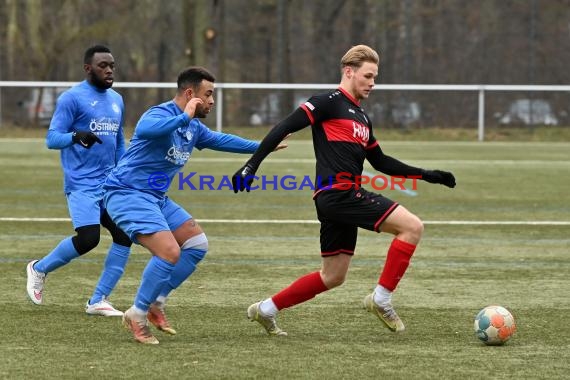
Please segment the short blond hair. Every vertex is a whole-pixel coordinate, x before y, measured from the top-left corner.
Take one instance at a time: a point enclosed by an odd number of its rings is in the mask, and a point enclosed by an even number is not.
[[[378,53],[373,49],[366,45],[357,45],[350,48],[344,55],[341,59],[341,70],[348,66],[356,68],[360,68],[364,62],[369,62],[374,63],[378,66],[380,59]]]

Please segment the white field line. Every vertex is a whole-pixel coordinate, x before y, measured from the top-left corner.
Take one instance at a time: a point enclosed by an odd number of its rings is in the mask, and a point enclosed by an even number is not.
[[[570,226],[570,221],[480,221],[458,220],[449,220],[447,221],[423,221],[424,224],[435,225],[516,225],[525,225],[532,226],[536,225],[553,226]],[[199,223],[225,223],[230,224],[234,223],[245,224],[319,224],[318,220],[275,219],[268,220],[260,219],[199,219]],[[4,217],[0,217],[0,222],[70,222],[71,218],[50,218]]]
[[[544,146],[554,147],[559,146],[570,146],[570,142],[491,142],[483,143],[479,142],[447,141],[391,141],[386,144],[397,146],[402,144],[403,146],[410,145],[437,146],[441,145],[450,146],[472,146],[489,148],[500,146],[521,147]],[[570,165],[570,160],[484,160],[477,160],[445,159],[437,160],[414,160],[404,159],[407,161],[420,161],[424,164],[452,164],[475,165],[487,164],[492,165],[538,165],[546,163],[552,165]],[[277,158],[269,157],[264,162],[288,164],[315,164],[315,158]],[[190,158],[190,163],[194,162],[217,163],[236,163],[235,157],[197,157],[195,156]],[[0,138],[0,143],[14,143],[18,142],[45,143],[45,138]],[[292,142],[292,145],[297,144],[312,144],[312,140],[297,140]]]

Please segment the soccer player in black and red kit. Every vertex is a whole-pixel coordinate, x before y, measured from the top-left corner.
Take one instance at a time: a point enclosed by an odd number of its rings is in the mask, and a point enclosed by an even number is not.
[[[340,285],[344,282],[356,245],[358,228],[396,235],[387,252],[386,261],[374,292],[364,298],[364,307],[378,317],[391,331],[400,332],[406,328],[392,305],[392,294],[405,272],[423,232],[423,224],[419,218],[394,201],[360,187],[363,164],[365,159],[377,170],[388,175],[418,178],[431,183],[439,183],[451,188],[455,186],[455,179],[452,173],[438,170],[429,170],[413,167],[384,154],[373,134],[372,124],[359,103],[369,97],[378,74],[379,57],[376,51],[365,45],[357,45],[348,50],[341,60],[341,81],[337,90],[313,96],[272,129],[264,139],[256,152],[232,177],[234,192],[249,190],[255,174],[264,158],[289,134],[311,125],[316,162],[316,184],[323,183],[326,187],[317,188],[313,196],[320,224],[320,238],[322,262],[321,270],[304,275],[271,297],[251,305],[247,311],[248,318],[261,324],[270,335],[288,335],[276,325],[275,317],[278,311],[304,302],[323,292]]]

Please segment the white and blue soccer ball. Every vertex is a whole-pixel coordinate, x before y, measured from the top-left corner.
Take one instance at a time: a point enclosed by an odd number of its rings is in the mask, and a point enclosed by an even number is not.
[[[492,305],[484,308],[476,315],[474,322],[475,333],[478,339],[487,345],[502,345],[512,337],[516,330],[516,324],[513,316],[506,308],[496,305]]]

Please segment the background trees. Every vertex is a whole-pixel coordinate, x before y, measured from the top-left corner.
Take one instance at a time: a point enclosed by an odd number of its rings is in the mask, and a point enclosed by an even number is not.
[[[338,60],[351,44],[365,43],[374,47],[383,55],[379,83],[498,84],[570,84],[570,0],[403,0],[399,1],[381,0],[122,0],[4,0],[0,5],[0,80],[75,81],[82,79],[82,53],[87,46],[96,43],[109,44],[118,63],[117,80],[122,81],[174,81],[179,70],[185,66],[194,64],[209,67],[221,82],[337,83],[339,78]],[[475,105],[472,94],[421,94],[393,92],[375,95],[372,104],[416,101],[421,103],[424,123],[441,125],[470,123],[465,117]],[[235,91],[226,92],[225,106],[227,122],[235,124],[247,124],[252,114],[278,103],[279,117],[289,112],[297,99],[308,94],[288,92],[271,94],[267,91]],[[123,90],[128,106],[129,121],[133,122],[148,105],[170,97],[170,90]],[[18,118],[19,105],[29,94],[29,89],[2,89],[3,118]],[[504,108],[510,96],[520,98],[521,94],[503,94],[488,101],[489,107]],[[550,97],[559,106],[570,103],[564,95],[535,94]]]

